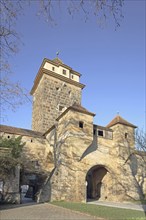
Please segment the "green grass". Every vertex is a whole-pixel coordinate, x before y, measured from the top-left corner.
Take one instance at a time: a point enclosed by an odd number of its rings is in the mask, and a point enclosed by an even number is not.
[[[144,212],[140,211],[139,211],[124,209],[109,207],[101,206],[92,204],[78,203],[69,202],[59,201],[54,201],[56,202],[52,202],[52,204],[66,208],[73,210],[79,211],[80,212],[89,214],[93,216],[100,217],[109,220],[145,220],[146,218]]]
[[[137,204],[142,204],[146,205],[146,200],[138,200],[136,201],[132,201]]]

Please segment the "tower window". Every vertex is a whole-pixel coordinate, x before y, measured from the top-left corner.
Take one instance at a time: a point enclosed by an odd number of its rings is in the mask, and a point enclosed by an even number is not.
[[[62,112],[64,108],[64,106],[60,105],[59,106],[59,111]]]
[[[82,128],[83,128],[83,124],[85,124],[81,121],[79,121],[79,127]]]
[[[96,129],[93,129],[93,134],[96,135]]]
[[[125,133],[125,139],[129,138],[128,137],[128,133]]]
[[[63,75],[66,75],[66,70],[63,69],[63,73],[62,71]]]
[[[52,67],[52,71],[55,71],[55,67]]]
[[[103,131],[102,130],[98,130],[98,136],[103,136]]]
[[[74,75],[71,75],[72,80],[74,77]]]

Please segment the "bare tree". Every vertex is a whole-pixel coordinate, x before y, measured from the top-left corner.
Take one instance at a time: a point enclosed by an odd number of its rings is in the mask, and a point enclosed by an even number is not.
[[[14,55],[18,52],[21,41],[20,37],[20,33],[17,33],[16,28],[17,19],[25,12],[24,10],[25,6],[32,7],[36,7],[37,15],[44,17],[48,24],[56,24],[57,20],[56,11],[62,12],[61,7],[63,8],[63,12],[67,11],[70,16],[76,16],[76,14],[80,14],[84,18],[85,22],[89,19],[91,15],[94,15],[96,20],[97,20],[99,25],[104,21],[108,20],[108,17],[113,17],[115,24],[116,29],[120,24],[120,19],[123,17],[122,12],[123,0],[70,0],[66,1],[58,0],[39,0],[35,1],[29,0],[24,1],[20,0],[0,0],[1,25],[0,28],[0,64],[1,62],[0,71],[1,75],[0,79],[1,93],[1,104],[4,110],[10,107],[13,111],[17,106],[21,105],[26,97],[30,100],[27,94],[24,90],[19,83],[14,83],[10,80],[10,76],[11,68],[9,64],[9,57]]]
[[[109,18],[107,17],[111,17],[113,18],[115,23],[115,27],[121,26],[120,25],[120,21],[122,17],[123,19],[122,9],[122,5],[123,7],[124,0],[70,0],[66,1],[58,0],[55,1],[51,0],[41,0],[37,2],[39,3],[39,6],[38,15],[43,15],[45,18],[47,22],[56,23],[55,11],[56,11],[58,7],[60,11],[61,7],[61,6],[65,8],[69,15],[74,16],[78,13],[81,13],[81,16],[83,16],[85,22],[89,19],[91,15],[94,15],[96,20],[99,26],[101,22],[105,21]]]
[[[143,130],[139,130],[139,128],[136,132],[136,146],[139,151],[142,151],[146,152],[146,134]]]
[[[2,115],[1,113],[1,118],[5,118],[6,115],[2,114],[9,108],[14,111],[15,109],[26,101],[26,98],[30,100],[27,93],[18,82],[14,82],[10,79],[12,73],[11,68],[9,62],[9,57],[15,55],[18,51],[18,45],[21,41],[20,42],[20,37],[15,28],[15,25],[19,16],[22,12],[22,8],[21,1],[19,0],[15,1],[7,0],[0,0],[1,25],[0,28],[0,81],[0,87],[1,95],[0,99],[1,109]]]

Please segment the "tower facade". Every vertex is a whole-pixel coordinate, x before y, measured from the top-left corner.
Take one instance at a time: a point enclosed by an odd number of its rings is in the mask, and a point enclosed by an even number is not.
[[[56,58],[54,60],[50,60],[45,58],[43,61],[38,73],[35,79],[34,84],[31,91],[31,95],[33,96],[33,100],[32,123],[32,130],[41,132],[45,132],[54,124],[57,117],[67,108],[75,103],[81,104],[82,89],[86,86],[79,82],[81,74],[77,72],[70,67],[64,64],[60,59]]]

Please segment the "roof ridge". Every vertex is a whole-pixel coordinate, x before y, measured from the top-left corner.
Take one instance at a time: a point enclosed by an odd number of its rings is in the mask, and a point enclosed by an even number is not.
[[[41,132],[28,129],[15,127],[6,125],[0,125],[0,131],[3,132],[9,133],[13,133],[26,136],[36,136],[40,137],[44,134],[42,133]]]
[[[95,116],[95,114],[89,111],[81,105],[75,102],[72,106],[68,107],[71,109],[80,110],[78,111],[83,111],[84,113],[88,113]]]
[[[52,61],[58,64],[64,64],[62,60],[57,57],[52,60]]]
[[[118,115],[105,127],[110,127],[115,125],[119,123],[120,124],[126,125],[134,128],[138,127],[134,125],[123,118],[119,115]]]

